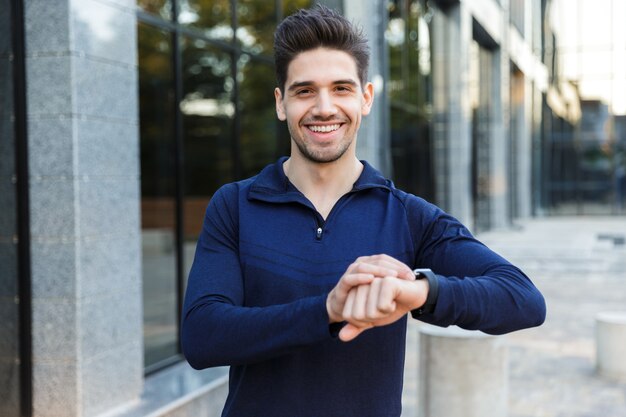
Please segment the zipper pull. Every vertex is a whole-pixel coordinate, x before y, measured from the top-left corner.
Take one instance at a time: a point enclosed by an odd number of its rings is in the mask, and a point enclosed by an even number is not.
[[[324,230],[320,227],[318,227],[316,232],[316,236],[317,240],[321,240],[322,235],[323,231]]]

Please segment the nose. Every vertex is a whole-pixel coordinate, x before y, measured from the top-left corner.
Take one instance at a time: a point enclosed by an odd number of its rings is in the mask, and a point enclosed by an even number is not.
[[[325,118],[335,115],[337,113],[337,109],[334,104],[331,95],[328,91],[322,89],[318,93],[314,108],[312,110],[313,115],[320,117]]]

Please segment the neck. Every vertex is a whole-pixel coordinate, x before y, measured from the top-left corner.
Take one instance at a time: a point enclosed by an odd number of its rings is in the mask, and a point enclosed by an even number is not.
[[[354,156],[350,158],[341,158],[336,161],[328,163],[318,163],[302,159],[292,155],[283,165],[284,172],[292,184],[309,199],[321,215],[326,218],[332,208],[339,198],[350,191],[362,172],[363,164]]]

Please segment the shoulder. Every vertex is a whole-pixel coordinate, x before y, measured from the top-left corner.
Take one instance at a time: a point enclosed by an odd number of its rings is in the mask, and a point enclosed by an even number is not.
[[[409,217],[413,219],[421,219],[424,221],[435,221],[437,218],[445,213],[441,208],[423,198],[396,188],[391,181],[389,187],[391,194],[399,203],[403,205]]]
[[[229,206],[237,204],[241,196],[245,196],[256,178],[256,176],[239,181],[228,183],[221,186],[214,194],[211,200],[212,204],[224,205]]]

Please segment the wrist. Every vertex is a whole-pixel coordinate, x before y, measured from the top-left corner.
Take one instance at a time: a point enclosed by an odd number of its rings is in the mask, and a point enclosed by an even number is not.
[[[332,293],[330,293],[326,299],[326,308],[329,321],[329,324],[338,323],[342,322],[342,317],[337,315],[333,310],[332,308],[332,304],[331,299]]]

